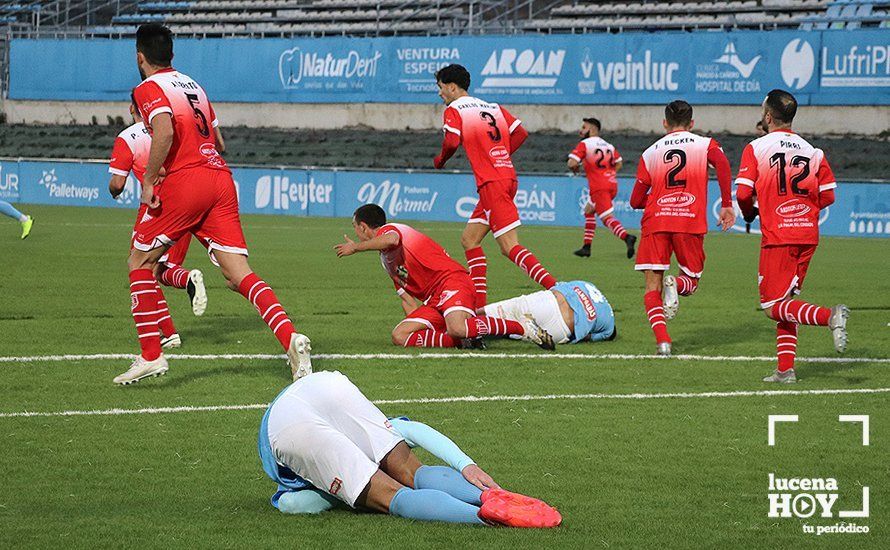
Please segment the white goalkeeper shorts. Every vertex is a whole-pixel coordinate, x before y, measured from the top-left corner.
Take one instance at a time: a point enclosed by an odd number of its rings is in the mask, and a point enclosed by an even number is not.
[[[561,344],[569,342],[571,337],[572,331],[566,324],[561,314],[557,300],[553,293],[547,289],[534,293],[486,305],[484,309],[486,315],[522,322],[530,314],[536,323],[550,333],[556,343]]]
[[[294,383],[273,405],[269,414],[268,431],[271,447],[277,461],[313,485],[353,507],[383,459],[403,438],[392,428],[386,416],[345,376],[339,372],[320,371],[309,375]]]

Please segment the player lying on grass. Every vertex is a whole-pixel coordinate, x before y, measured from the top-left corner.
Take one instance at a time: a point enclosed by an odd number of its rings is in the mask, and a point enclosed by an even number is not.
[[[829,308],[793,299],[801,290],[819,240],[819,212],[834,202],[837,183],[823,152],[792,131],[792,123],[797,111],[797,101],[789,92],[777,89],[769,92],[762,106],[763,125],[770,132],[750,143],[744,148],[737,178],[737,200],[746,222],[751,222],[760,215],[762,238],[758,273],[760,304],[767,317],[776,321],[777,347],[777,369],[763,380],[767,382],[796,383],[794,367],[797,345],[797,325],[827,326],[831,331],[837,353],[843,352],[847,344],[846,324],[849,311],[845,304]]]
[[[16,220],[21,224],[22,230],[21,239],[25,239],[29,236],[33,223],[33,219],[31,216],[23,214],[9,203],[5,201],[0,201],[0,213]]]
[[[521,322],[477,314],[477,294],[466,268],[451,258],[442,246],[426,235],[404,224],[387,223],[385,211],[375,203],[358,207],[353,216],[354,230],[360,241],[356,243],[344,234],[345,242],[334,247],[339,257],[349,256],[357,252],[378,251],[384,268],[392,279],[399,294],[406,293],[413,298],[422,301],[424,305],[408,313],[404,328],[410,332],[405,346],[428,347],[455,347],[461,339],[474,339],[484,336],[517,336],[549,350],[556,349],[552,336],[535,323],[533,319],[526,319]],[[442,317],[445,325],[434,325],[429,319],[437,320]]]
[[[603,341],[616,339],[617,333],[614,316],[611,306],[604,296],[592,283],[582,281],[560,282],[549,290],[545,290],[490,304],[476,310],[479,314],[520,322],[530,317],[542,328],[550,334],[556,344]],[[413,322],[421,322],[437,330],[444,330],[444,320],[435,310],[423,306],[419,309],[416,302],[406,294],[402,294],[402,300],[408,317],[394,328],[392,335],[393,344],[407,346],[412,342],[411,334],[417,329]],[[464,347],[467,342],[458,340],[449,342],[458,347]],[[431,314],[421,319],[417,317],[417,310]],[[470,347],[480,347],[474,339]]]
[[[341,505],[418,520],[476,524],[495,524],[518,527],[556,527],[561,521],[560,513],[542,501],[503,490],[448,438],[426,425],[401,418],[389,419],[345,376],[338,372],[316,372],[303,377],[281,392],[264,414],[258,435],[258,449],[265,473],[279,485],[271,500],[273,506],[285,513],[297,514],[318,513]],[[424,466],[410,449],[419,445],[450,466]]]
[[[151,145],[151,137],[140,115],[134,99],[131,93],[130,114],[135,123],[119,133],[115,141],[109,165],[109,171],[112,175],[109,184],[109,192],[113,198],[118,198],[124,191],[131,171],[141,187]],[[176,242],[158,262],[155,271],[155,279],[166,286],[186,290],[189,297],[194,315],[201,316],[206,311],[207,297],[202,271],[196,269],[186,270],[182,266],[191,241],[191,234],[187,234]],[[158,297],[158,324],[161,334],[161,348],[178,348],[181,344],[181,338],[174,325],[165,296],[160,286],[155,284]],[[147,212],[149,206],[140,202],[136,218],[137,225]],[[136,232],[134,227],[131,239],[131,251]],[[217,135],[221,140],[221,134],[217,131]]]

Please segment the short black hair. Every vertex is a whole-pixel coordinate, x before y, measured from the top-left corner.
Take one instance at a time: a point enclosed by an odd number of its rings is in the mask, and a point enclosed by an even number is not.
[[[782,123],[791,123],[795,117],[798,105],[796,98],[790,92],[779,89],[773,89],[767,94],[765,102],[766,108],[773,118]]]
[[[588,117],[590,118],[584,118],[582,119],[583,121],[596,127],[597,131],[601,131],[601,124],[599,120],[593,117]]]
[[[148,23],[140,26],[136,33],[136,45],[137,51],[143,54],[148,62],[159,67],[170,67],[173,57],[173,42],[172,33],[169,28],[159,23]]]
[[[370,228],[375,229],[381,227],[387,223],[386,214],[384,210],[378,205],[373,203],[361,206],[354,211],[353,218],[358,223],[366,223]]]
[[[689,103],[683,100],[674,100],[665,107],[665,118],[669,125],[673,127],[683,126],[687,126],[692,122],[693,116],[693,108]]]
[[[437,82],[444,84],[454,83],[462,89],[465,90],[469,90],[471,81],[470,74],[466,68],[458,64],[450,64],[438,70],[436,74]]]

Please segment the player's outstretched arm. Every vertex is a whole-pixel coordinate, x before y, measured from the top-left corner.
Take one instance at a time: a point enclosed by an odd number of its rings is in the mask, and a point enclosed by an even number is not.
[[[365,241],[355,242],[346,235],[343,235],[345,242],[334,246],[336,252],[338,257],[345,257],[359,252],[370,251],[382,251],[398,245],[400,237],[394,232],[388,232]]]

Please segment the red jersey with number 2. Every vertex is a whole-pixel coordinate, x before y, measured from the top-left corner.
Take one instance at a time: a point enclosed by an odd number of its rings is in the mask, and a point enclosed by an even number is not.
[[[399,244],[380,253],[382,265],[398,288],[402,288],[413,297],[420,300],[427,300],[445,278],[454,273],[467,273],[466,268],[450,257],[443,247],[426,235],[404,224],[390,223],[378,229],[377,236],[394,232],[399,238]]]
[[[754,188],[758,203],[763,246],[795,244],[799,245],[818,244],[819,237],[818,224],[820,210],[818,193],[836,188],[835,178],[822,150],[814,147],[803,138],[791,131],[778,130],[770,133],[749,143],[743,151],[736,183]]]
[[[163,165],[168,176],[179,170],[197,167],[204,167],[229,171],[227,165],[216,149],[214,129],[218,124],[213,108],[202,87],[188,76],[173,69],[164,69],[145,79],[133,92],[141,116],[151,132],[151,120],[160,113],[167,113],[172,116],[174,133],[172,146]]]
[[[650,186],[641,224],[643,234],[661,232],[703,234],[708,232],[707,192],[708,182],[708,150],[721,147],[715,139],[698,135],[685,131],[669,133],[649,147],[643,154],[637,170],[637,180]]]
[[[449,104],[444,113],[443,131],[456,133],[460,138],[475,176],[478,188],[489,181],[504,180],[516,180],[516,175],[510,152],[510,135],[522,122],[513,117],[507,110],[495,103],[490,103],[474,97],[465,96],[455,100]]]

